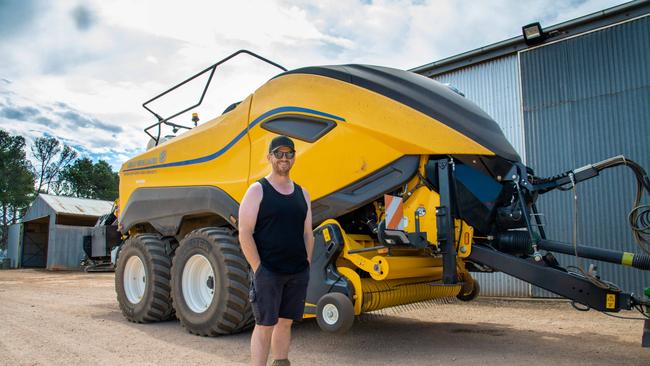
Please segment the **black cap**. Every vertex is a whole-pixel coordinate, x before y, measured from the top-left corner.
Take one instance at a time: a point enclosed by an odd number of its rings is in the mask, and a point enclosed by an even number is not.
[[[291,148],[291,150],[295,151],[294,143],[289,137],[282,135],[273,138],[269,146],[269,152],[271,152],[280,147],[285,146]]]

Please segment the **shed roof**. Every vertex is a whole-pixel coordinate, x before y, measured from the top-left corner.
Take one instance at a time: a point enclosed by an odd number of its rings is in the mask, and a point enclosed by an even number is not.
[[[556,41],[624,21],[647,15],[650,11],[650,2],[646,0],[635,0],[600,11],[548,27],[542,27],[551,37],[548,42]],[[519,35],[502,41],[427,64],[410,69],[410,71],[427,76],[432,77],[458,69],[490,60],[520,51],[529,47],[525,42],[523,36]]]
[[[42,199],[56,214],[80,215],[87,216],[101,216],[110,212],[112,208],[113,203],[110,201],[60,196],[44,194],[39,194],[36,200]]]

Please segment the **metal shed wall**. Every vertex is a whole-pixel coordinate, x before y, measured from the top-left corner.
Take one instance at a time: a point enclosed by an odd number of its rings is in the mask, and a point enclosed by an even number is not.
[[[48,258],[47,269],[52,270],[75,270],[80,268],[80,261],[84,258],[85,254],[83,250],[83,235],[91,235],[92,227],[59,225],[54,225],[55,236],[52,240],[48,250]]]
[[[524,120],[528,163],[541,176],[552,175],[621,154],[638,162],[646,168],[650,167],[650,50],[650,16],[642,18],[520,53]],[[637,251],[626,219],[634,197],[635,183],[633,175],[624,167],[603,172],[600,177],[578,185],[578,242],[616,250]],[[573,201],[571,192],[552,192],[539,198],[539,208],[546,216],[548,236],[555,239],[570,242],[572,238]],[[601,276],[621,286],[623,290],[638,293],[650,283],[650,275],[646,272],[598,262]],[[572,256],[559,256],[562,265],[574,264],[575,260]],[[550,295],[545,291],[534,287],[533,296]],[[582,266],[588,266],[588,260],[582,260]]]
[[[52,208],[48,206],[44,200],[37,196],[25,213],[25,214],[21,220],[23,223],[29,221],[47,216],[48,216],[53,212]]]
[[[485,111],[499,124],[507,138],[524,160],[525,158],[524,142],[520,114],[521,99],[520,99],[518,63],[516,54],[514,54],[436,76],[434,79],[443,83],[448,83],[463,92],[467,98],[475,103]],[[481,294],[488,296],[501,296],[524,297],[530,296],[530,286],[526,283],[503,273],[478,273],[473,275],[479,281],[481,288]]]
[[[10,258],[10,268],[17,268],[20,258],[20,246],[22,231],[22,224],[18,223],[9,226],[8,238],[7,257]]]
[[[520,114],[521,101],[519,87],[519,78],[518,63],[516,54],[510,55],[436,76],[434,79],[443,83],[448,83],[462,92],[465,97],[475,103],[491,116],[500,126],[508,140],[524,160],[525,150]]]

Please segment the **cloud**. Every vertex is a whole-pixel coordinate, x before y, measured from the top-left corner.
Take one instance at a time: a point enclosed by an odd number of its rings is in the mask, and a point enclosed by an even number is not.
[[[104,122],[98,119],[87,116],[73,109],[66,105],[67,108],[62,111],[60,111],[54,113],[64,119],[67,123],[68,127],[73,129],[82,128],[95,128],[106,131],[114,133],[122,132],[122,128],[118,126]],[[59,105],[65,105],[63,102]]]
[[[104,154],[108,148],[115,148],[120,145],[116,138],[123,130],[120,126],[104,121],[98,117],[81,112],[67,103],[58,101],[47,104],[41,104],[29,98],[3,91],[8,105],[0,105],[0,128],[15,134],[20,134],[26,137],[29,146],[35,138],[44,136],[55,137],[79,151],[85,151],[89,157],[96,153]],[[121,164],[113,156],[123,156],[119,154],[108,154],[112,157],[111,164],[116,170]],[[22,123],[14,123],[18,120]]]
[[[0,0],[0,38],[5,39],[16,35],[27,30],[31,26],[37,15],[38,8],[47,6],[43,2],[28,0],[13,1],[9,0]]]
[[[247,48],[289,68],[326,64],[365,63],[405,68],[417,66],[518,35],[522,25],[535,21],[547,26],[620,4],[622,0],[495,0],[488,2],[463,0],[253,0],[242,2],[187,0],[180,6],[174,2],[146,0],[86,0],[52,1],[36,0],[14,1],[0,0],[0,102],[0,127],[35,137],[48,133],[111,159],[112,165],[143,150],[148,138],[141,129],[155,121],[141,106],[142,102],[241,48]],[[219,114],[232,102],[242,100],[279,71],[244,55],[219,67],[203,104],[196,110],[204,122]],[[176,92],[160,102],[161,114],[168,115],[190,105],[184,99],[196,101],[201,87]],[[189,124],[189,116],[181,115],[177,122]],[[28,119],[18,125],[15,118]]]
[[[71,13],[71,15],[73,18],[76,26],[78,30],[82,31],[86,31],[96,24],[97,20],[96,18],[96,14],[90,10],[87,6],[80,5],[75,7]]]
[[[41,116],[39,116],[33,120],[35,123],[40,124],[45,126],[56,127],[60,126],[60,123],[53,120],[47,117]]]
[[[22,121],[27,121],[40,114],[39,110],[33,107],[25,106],[27,107],[22,107],[4,106],[0,111],[0,117],[4,117],[10,119]]]

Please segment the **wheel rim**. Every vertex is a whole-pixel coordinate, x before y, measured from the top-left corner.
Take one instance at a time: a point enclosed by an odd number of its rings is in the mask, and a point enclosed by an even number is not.
[[[336,324],[339,318],[339,313],[338,309],[335,305],[331,304],[327,304],[323,307],[322,316],[323,320],[326,324],[331,325],[332,325]]]
[[[127,261],[124,271],[123,283],[126,296],[129,301],[134,304],[138,304],[144,296],[146,285],[146,273],[144,265],[141,259],[137,256],[131,256]]]
[[[202,313],[208,309],[212,302],[214,294],[215,282],[214,272],[210,263],[206,257],[197,253],[191,257],[186,263],[183,270],[182,279],[182,291],[185,302],[192,311],[196,313]]]

